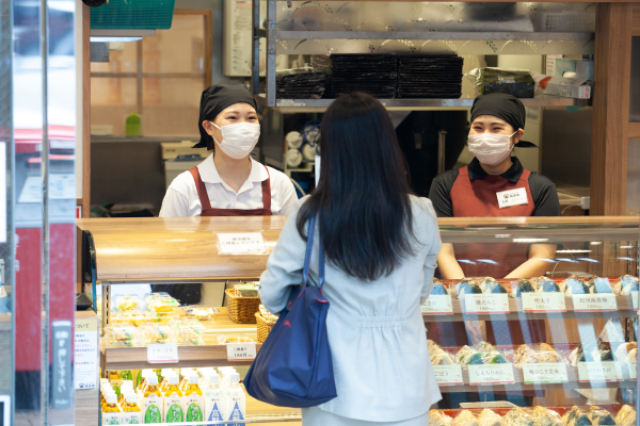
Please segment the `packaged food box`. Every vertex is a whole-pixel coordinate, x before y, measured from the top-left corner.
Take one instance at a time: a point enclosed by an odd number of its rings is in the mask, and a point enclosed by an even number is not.
[[[535,78],[541,89],[543,94],[557,96],[580,99],[590,99],[592,95],[592,82],[588,80],[584,79],[569,78],[540,75],[536,75]]]
[[[106,341],[109,347],[132,347],[141,345],[141,338],[139,330],[134,326],[124,326],[112,325],[105,328]]]
[[[142,335],[143,342],[145,346],[151,344],[168,344],[176,342],[174,332],[169,325],[157,324],[152,325],[148,324],[139,328]]]
[[[247,282],[243,283],[234,285],[234,295],[241,297],[258,297],[258,285],[254,282]]]
[[[159,313],[174,313],[179,304],[177,300],[166,293],[150,293],[145,296],[145,301],[148,311]]]
[[[169,324],[179,316],[173,312],[147,312],[147,318],[146,323],[162,324]]]
[[[137,309],[141,308],[141,300],[139,296],[135,295],[121,295],[116,297],[116,300],[114,305],[114,309],[121,311],[125,311]]]

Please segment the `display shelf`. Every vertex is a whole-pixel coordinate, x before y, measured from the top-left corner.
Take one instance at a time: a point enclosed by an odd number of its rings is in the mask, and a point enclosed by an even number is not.
[[[146,347],[134,347],[122,348],[106,347],[105,338],[101,338],[100,348],[101,354],[101,363],[104,370],[112,370],[154,368],[174,368],[177,364],[148,364]],[[226,346],[219,344],[209,344],[201,346],[178,346],[179,367],[199,367],[237,365],[251,365],[249,361],[241,362],[237,361],[229,362],[227,358]],[[257,335],[256,324],[238,324],[231,321],[226,307],[218,308],[220,312],[214,314],[212,321],[202,321],[207,330],[207,335],[224,334],[251,334],[254,339]],[[205,338],[205,342],[211,343],[211,339]],[[257,351],[261,347],[260,343],[256,345]]]
[[[426,31],[412,32],[390,31],[275,31],[276,39],[287,40],[297,40],[312,39],[316,40],[337,39],[364,40],[511,40],[534,41],[589,41],[594,39],[594,33],[588,32],[500,32],[496,31],[488,32],[446,32]]]
[[[464,385],[439,385],[439,389],[441,393],[465,392],[481,392],[485,390],[488,392],[511,391],[545,390],[562,389],[583,389],[606,388],[636,388],[636,380],[627,379],[616,382],[580,382],[578,378],[578,367],[567,366],[567,370],[568,382],[551,384],[525,384],[522,368],[513,364],[514,378],[515,384],[499,385],[482,385],[478,386],[469,384],[469,373],[467,369],[463,369],[462,373]]]
[[[379,99],[383,106],[392,111],[403,110],[417,111],[422,110],[465,109],[470,108],[473,104],[474,99]],[[334,99],[276,99],[274,108],[279,112],[284,113],[309,113],[314,112],[318,113],[323,112],[333,103]],[[554,107],[587,106],[591,105],[591,99],[578,99],[548,96],[544,96],[533,98],[526,98],[520,99],[526,107]],[[263,106],[268,106],[268,101],[265,94],[254,96],[257,102]]]
[[[522,302],[522,298],[513,298],[509,297],[509,314],[496,313],[490,314],[471,314],[463,313],[462,304],[459,299],[452,297],[453,314],[429,314],[423,313],[424,322],[457,322],[479,320],[485,321],[528,320],[561,319],[581,319],[604,318],[630,318],[638,314],[633,308],[632,296],[616,296],[617,310],[613,311],[605,311],[575,312],[572,298],[565,297],[566,312],[524,312]],[[541,295],[553,293],[534,293]]]
[[[191,367],[191,368],[204,367],[235,366],[240,365],[249,366],[252,361],[235,361],[231,362],[227,360],[227,351],[225,345],[185,346],[179,346],[178,350],[179,358],[179,363],[169,363],[165,364],[154,363],[152,364],[147,362],[147,347],[118,348],[109,348],[105,347],[104,339],[101,339],[101,365],[103,370],[124,370],[154,368],[176,368],[178,364],[180,368]],[[256,344],[257,351],[261,348],[261,344]]]

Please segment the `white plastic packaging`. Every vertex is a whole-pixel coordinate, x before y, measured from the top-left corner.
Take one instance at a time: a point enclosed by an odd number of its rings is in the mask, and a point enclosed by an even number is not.
[[[208,377],[208,386],[205,392],[205,421],[224,421],[224,394],[219,385],[220,377],[216,374],[210,374]]]
[[[234,424],[230,424],[230,426],[241,426],[246,417],[246,399],[245,394],[239,383],[239,374],[235,372],[229,375],[229,387],[225,390],[224,395],[225,406],[224,413],[225,419],[228,421],[237,421],[240,423]]]

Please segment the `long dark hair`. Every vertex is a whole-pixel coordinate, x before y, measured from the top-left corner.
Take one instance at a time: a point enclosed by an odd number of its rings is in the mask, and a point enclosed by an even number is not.
[[[351,276],[371,281],[392,273],[404,256],[410,253],[413,234],[410,192],[405,165],[390,116],[378,100],[366,94],[356,92],[339,98],[328,108],[322,120],[320,141],[321,159],[321,171],[318,187],[302,206],[297,219],[297,228],[301,236],[306,239],[306,223],[317,213],[320,228],[320,236],[326,259]]]

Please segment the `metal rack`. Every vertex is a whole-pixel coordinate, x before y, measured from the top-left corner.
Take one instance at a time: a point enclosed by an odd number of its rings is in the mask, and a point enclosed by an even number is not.
[[[265,107],[276,108],[283,113],[314,112],[322,112],[332,103],[333,99],[276,99],[276,53],[278,40],[302,40],[306,39],[319,40],[341,39],[358,40],[508,40],[531,41],[590,41],[594,39],[594,33],[588,32],[441,32],[434,31],[416,32],[370,31],[277,31],[276,14],[277,0],[267,0],[267,11],[266,30],[260,27],[260,0],[253,0],[253,12],[252,16],[253,28],[252,63],[251,91],[258,103]],[[416,110],[454,108],[470,108],[474,99],[381,99],[382,104],[390,110]],[[541,98],[523,99],[525,106],[537,107],[548,106],[586,106],[591,104],[590,100],[546,96]],[[261,38],[266,38],[266,76],[265,93],[259,92],[259,59]],[[290,0],[287,5],[291,7]]]

